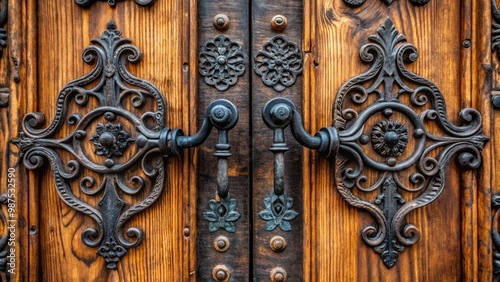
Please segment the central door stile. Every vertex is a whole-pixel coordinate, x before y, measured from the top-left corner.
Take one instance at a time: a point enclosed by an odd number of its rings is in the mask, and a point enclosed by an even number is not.
[[[287,131],[282,137],[274,135],[263,122],[261,113],[266,102],[275,97],[285,97],[295,102],[301,110],[302,100],[302,78],[303,60],[302,43],[303,21],[303,0],[278,0],[274,1],[254,0],[251,4],[251,29],[250,33],[252,46],[250,64],[253,68],[251,73],[252,117],[252,151],[253,245],[253,281],[303,281],[303,239],[304,235],[303,192],[303,150]]]
[[[197,232],[197,281],[249,281],[251,265],[250,230],[251,215],[250,210],[251,201],[250,164],[250,120],[251,110],[249,78],[251,69],[249,67],[249,0],[198,0],[198,7],[198,113],[203,114],[207,105],[215,99],[226,99],[235,104],[239,112],[239,120],[229,134],[230,148],[223,148],[216,142],[217,138],[213,135],[199,148],[198,155]],[[227,194],[225,198],[216,193],[218,184],[218,166],[217,157],[227,158],[228,173]],[[230,153],[220,153],[226,149]],[[198,120],[204,117],[199,116]]]

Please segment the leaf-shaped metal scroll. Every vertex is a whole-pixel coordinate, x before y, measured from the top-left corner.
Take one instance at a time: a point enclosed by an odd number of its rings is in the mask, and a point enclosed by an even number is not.
[[[76,3],[81,6],[87,7],[91,5],[95,2],[98,0],[96,0],[75,0]],[[157,0],[135,0],[136,3],[141,6],[148,6],[153,5],[153,3]],[[117,1],[120,1],[118,0],[99,0],[100,1],[104,2],[108,2],[109,5],[113,7],[115,6]]]
[[[237,109],[231,102],[222,99],[216,100],[209,105],[199,131],[192,136],[185,136],[180,128],[165,128],[166,103],[163,96],[154,85],[131,74],[127,68],[127,63],[138,63],[142,56],[140,50],[131,44],[129,39],[120,38],[121,33],[111,20],[100,38],[92,40],[92,44],[83,53],[84,62],[95,63],[93,70],[85,76],[68,83],[58,95],[55,117],[47,127],[43,129],[44,117],[41,113],[29,113],[22,120],[23,131],[14,142],[20,149],[24,166],[31,170],[41,167],[46,158],[52,169],[57,191],[64,203],[95,220],[97,227],[86,228],[82,235],[83,242],[90,247],[99,247],[98,254],[105,258],[108,268],[115,269],[121,257],[131,248],[139,245],[144,233],[137,227],[124,227],[130,218],[152,205],[161,195],[164,185],[164,158],[174,155],[179,155],[182,149],[199,146],[207,139],[213,127],[217,128],[219,139],[215,154],[221,163],[218,167],[221,194],[227,194],[227,159],[229,155],[228,131],[234,127],[238,119]],[[101,198],[96,207],[84,200],[99,194]],[[69,109],[76,108],[87,114],[76,113],[68,115]],[[58,137],[66,132],[71,132],[66,137]],[[85,196],[77,197],[77,193]]]
[[[333,107],[334,126],[338,129],[340,144],[336,160],[338,168],[336,171],[337,189],[347,202],[355,207],[368,211],[376,221],[374,225],[367,226],[361,232],[363,240],[380,254],[386,267],[394,266],[400,252],[406,247],[414,244],[420,239],[420,232],[415,225],[404,223],[407,214],[434,201],[441,193],[445,186],[445,168],[453,155],[458,154],[458,160],[461,167],[468,169],[478,168],[481,162],[481,152],[485,144],[489,139],[482,134],[481,116],[479,112],[473,109],[463,109],[460,113],[460,119],[463,125],[457,126],[451,123],[448,118],[444,97],[436,85],[428,80],[413,73],[407,69],[405,64],[414,62],[418,57],[416,48],[407,42],[404,35],[398,33],[391,20],[387,18],[376,34],[369,37],[371,42],[361,47],[360,52],[361,60],[372,65],[366,72],[349,80],[339,89]],[[362,200],[363,192],[381,191],[373,201]],[[405,200],[398,191],[416,194],[411,200]],[[368,177],[367,170],[379,172],[378,178],[372,179]],[[437,129],[431,132],[426,129],[427,124],[435,124]]]
[[[82,236],[83,242],[90,247],[99,247],[98,254],[106,259],[107,267],[112,269],[116,268],[118,262],[128,249],[139,245],[143,237],[142,230],[134,227],[126,228],[125,225],[130,218],[148,207],[156,201],[163,190],[164,174],[164,165],[162,155],[158,149],[160,136],[164,129],[165,101],[158,89],[150,83],[135,77],[126,69],[127,62],[136,63],[140,61],[141,53],[137,47],[130,44],[130,39],[120,38],[121,32],[116,29],[115,23],[111,20],[100,38],[91,41],[95,44],[88,47],[83,54],[84,62],[95,63],[94,69],[88,74],[67,84],[58,95],[55,117],[48,127],[41,128],[44,119],[42,113],[29,113],[23,119],[23,132],[18,139],[12,141],[20,148],[24,165],[30,169],[41,167],[46,158],[52,169],[58,194],[68,206],[94,219],[97,226],[84,229]],[[76,195],[82,193],[87,196],[102,195],[96,208]],[[83,116],[78,113],[69,115],[68,110],[70,106],[83,109],[92,102],[92,109]],[[136,195],[140,195],[138,199],[130,203],[125,202],[124,198],[129,199]],[[64,125],[69,135],[58,138]],[[64,163],[61,155],[69,156],[70,160]],[[131,175],[129,171],[138,171],[137,175]]]

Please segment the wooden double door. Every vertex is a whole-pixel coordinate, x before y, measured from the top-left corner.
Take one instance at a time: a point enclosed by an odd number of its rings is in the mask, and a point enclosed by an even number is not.
[[[494,1],[396,0],[304,0],[170,0],[77,1],[11,0],[1,2],[8,16],[3,22],[7,37],[1,61],[1,187],[6,235],[0,241],[3,280],[28,281],[486,281],[495,279],[497,222],[496,205],[496,155],[495,104],[498,70]]]

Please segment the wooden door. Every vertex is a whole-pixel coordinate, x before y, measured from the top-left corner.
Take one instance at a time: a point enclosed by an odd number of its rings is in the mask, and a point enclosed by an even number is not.
[[[3,0],[0,15],[0,45],[3,51],[0,63],[0,121],[2,133],[0,170],[4,234],[0,242],[0,268],[3,280],[34,281],[472,281],[498,280],[498,221],[496,133],[498,98],[498,26],[500,17],[494,1],[397,0],[333,1],[192,0],[178,1],[150,0],[94,1]]]

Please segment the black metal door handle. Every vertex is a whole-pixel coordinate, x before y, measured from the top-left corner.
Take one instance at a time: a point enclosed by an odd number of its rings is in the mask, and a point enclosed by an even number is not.
[[[84,51],[83,57],[86,63],[95,63],[94,69],[88,74],[67,84],[58,95],[55,117],[48,127],[42,128],[44,117],[42,113],[30,113],[25,116],[22,124],[23,130],[18,139],[12,141],[19,147],[24,166],[29,169],[41,168],[46,158],[51,166],[57,191],[62,201],[72,208],[93,218],[97,224],[97,228],[88,228],[82,232],[83,243],[91,247],[99,246],[98,254],[105,258],[108,268],[115,269],[121,257],[131,248],[140,244],[143,234],[142,229],[131,227],[124,231],[124,225],[131,217],[152,205],[159,197],[164,187],[164,158],[181,153],[182,149],[199,146],[207,139],[213,127],[217,127],[219,140],[215,154],[219,159],[218,194],[223,198],[227,193],[227,157],[231,156],[227,132],[234,127],[238,119],[237,108],[228,100],[216,100],[209,105],[199,131],[194,136],[185,136],[180,129],[165,128],[166,103],[164,97],[155,86],[148,82],[133,76],[127,69],[127,62],[136,63],[141,59],[141,51],[131,44],[129,39],[121,38],[114,22],[110,21],[101,38],[92,40],[93,44]],[[73,194],[76,188],[88,196],[103,195],[96,208]],[[68,115],[68,106],[71,102],[84,111],[88,111],[84,116],[79,113]],[[134,195],[148,194],[141,200],[129,203],[124,200],[123,194]],[[91,99],[97,106],[89,109]],[[66,137],[58,137],[65,132],[71,132]],[[62,156],[69,156],[69,160],[63,161]],[[62,132],[63,125],[68,127]]]
[[[337,93],[333,106],[334,126],[324,127],[312,137],[304,128],[300,114],[296,111],[293,103],[283,98],[274,98],[263,107],[263,118],[267,126],[274,130],[274,141],[282,141],[283,131],[289,124],[294,137],[304,146],[316,150],[325,157],[335,157],[336,167],[335,174],[337,190],[349,204],[367,211],[377,220],[374,225],[366,226],[361,232],[364,241],[378,252],[387,268],[393,266],[403,248],[414,244],[420,239],[420,232],[415,225],[403,223],[407,214],[434,201],[443,191],[445,180],[445,167],[453,155],[458,155],[457,161],[463,169],[475,169],[480,167],[482,150],[489,138],[482,134],[482,125],[480,113],[473,109],[464,109],[459,113],[463,125],[457,126],[449,122],[443,94],[432,82],[409,71],[404,64],[417,60],[417,49],[406,41],[405,37],[397,32],[391,20],[387,18],[376,34],[368,38],[373,42],[360,47],[361,60],[372,64],[368,71],[345,82]],[[363,192],[370,192],[378,189],[382,192],[373,200],[362,200]],[[407,201],[399,194],[399,190],[417,194],[412,200]],[[367,169],[380,172],[378,178],[371,179],[365,174]],[[282,174],[278,172],[275,190],[282,191]],[[436,127],[425,127],[430,123]],[[411,175],[405,180],[404,174]],[[375,151],[376,155],[367,153]]]

